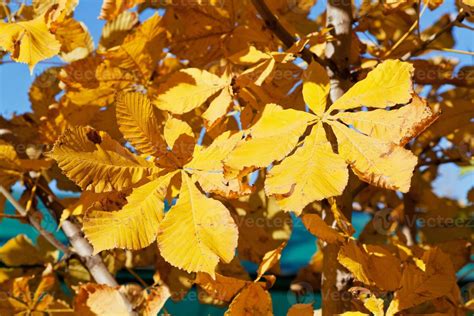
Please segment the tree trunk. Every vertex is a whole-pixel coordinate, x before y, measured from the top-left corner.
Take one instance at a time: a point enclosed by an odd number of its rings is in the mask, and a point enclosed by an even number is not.
[[[330,80],[330,98],[332,103],[344,94],[351,84],[349,74],[349,59],[351,44],[352,12],[352,7],[351,0],[328,0],[327,7],[326,27],[332,28],[331,33],[335,40],[326,44],[325,56],[332,63],[338,66],[339,72],[335,73],[331,68],[326,67]],[[342,291],[348,279],[348,272],[337,262],[337,257],[339,250],[339,245],[335,244],[323,244],[322,250],[324,255],[323,263],[322,284],[322,307],[323,315],[333,315],[343,313],[346,305],[350,304],[350,297],[345,296],[348,292]],[[339,201],[340,207],[346,217],[350,222],[352,213],[352,195],[349,183]],[[324,217],[325,221],[332,227],[336,227],[334,217],[328,204],[323,202]]]

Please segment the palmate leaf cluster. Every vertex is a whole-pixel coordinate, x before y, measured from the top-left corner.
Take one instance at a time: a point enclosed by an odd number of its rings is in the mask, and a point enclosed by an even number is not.
[[[454,78],[455,61],[442,58],[411,59],[404,57],[424,53],[419,47],[426,44],[425,50],[454,47],[452,32],[446,30],[446,16],[416,36],[410,29],[419,17],[411,0],[388,3],[367,0],[353,11],[356,18],[350,54],[352,85],[337,101],[330,103],[331,80],[325,67],[315,60],[308,64],[298,58],[304,48],[323,59],[326,44],[334,40],[320,17],[315,20],[306,18],[315,1],[266,1],[288,31],[300,40],[286,49],[249,0],[196,1],[191,4],[177,1],[104,0],[99,18],[107,20],[96,48],[86,26],[73,17],[78,0],[35,1],[18,9],[7,1],[0,12],[0,44],[3,58],[26,64],[31,68],[52,56],[59,56],[65,64],[44,70],[29,88],[32,112],[0,119],[0,185],[10,188],[33,174],[63,190],[80,192],[79,197],[63,199],[59,225],[69,218],[81,224],[85,237],[113,275],[121,269],[154,268],[153,285],[125,284],[118,287],[96,284],[87,270],[75,257],[65,260],[41,238],[36,244],[20,234],[0,248],[0,287],[9,295],[0,302],[0,314],[33,313],[104,315],[129,315],[130,304],[139,315],[156,315],[168,299],[181,300],[193,285],[197,287],[201,302],[227,307],[227,315],[273,315],[270,290],[279,275],[279,262],[293,230],[291,213],[300,218],[306,229],[318,238],[319,247],[338,246],[337,260],[350,278],[341,291],[350,295],[345,315],[387,315],[434,312],[463,315],[474,303],[462,298],[455,275],[471,258],[472,229],[465,225],[416,227],[410,219],[466,220],[472,215],[472,190],[466,203],[435,195],[432,186],[441,164],[453,161],[464,167],[470,165],[473,145],[473,114],[472,68],[462,68],[463,77]],[[358,238],[342,207],[347,208],[347,198],[354,212],[363,211],[373,216]],[[325,254],[319,250],[295,280],[312,283],[305,275],[321,276]],[[36,212],[35,188],[28,188],[19,201],[31,212]],[[312,304],[296,304],[287,315],[313,315]],[[257,274],[251,277],[241,264],[241,259],[258,264]],[[462,0],[458,5],[465,18],[471,19],[472,3]],[[61,293],[60,279],[75,293],[73,297]],[[428,1],[428,10],[436,10],[444,1]],[[157,11],[143,22],[138,18],[147,10]],[[359,34],[370,34],[373,40],[363,42]],[[442,31],[431,44],[427,40]],[[451,144],[445,149],[439,147],[443,142]]]

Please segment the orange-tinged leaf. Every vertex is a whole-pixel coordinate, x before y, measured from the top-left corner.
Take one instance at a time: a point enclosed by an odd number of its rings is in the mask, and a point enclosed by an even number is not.
[[[401,277],[401,263],[399,259],[392,254],[386,249],[380,246],[370,245],[359,246],[355,241],[349,241],[341,247],[338,256],[338,261],[352,273],[357,280],[369,286],[375,285],[384,290],[393,291],[399,288],[399,284]]]
[[[138,16],[136,12],[125,11],[118,16],[114,19],[106,23],[102,31],[101,37],[99,43],[99,49],[105,50],[120,45],[123,41],[128,33],[138,22]]]
[[[342,242],[346,241],[344,236],[336,230],[331,227],[317,214],[308,213],[303,215],[302,219],[305,226],[309,231],[319,239],[329,243]]]
[[[94,49],[94,43],[92,37],[85,24],[72,18],[68,18],[60,22],[55,23],[54,30],[56,38],[61,44],[61,51],[60,55],[63,60],[67,62],[70,62],[82,59],[88,56]]]
[[[159,313],[164,306],[166,302],[171,295],[168,287],[164,285],[157,287],[153,288],[146,295],[146,299],[142,310],[141,311],[144,316],[154,316],[159,315]]]
[[[412,174],[417,162],[417,157],[404,148],[393,143],[369,137],[358,132],[336,121],[329,121],[337,138],[339,153],[351,167],[355,174],[362,180],[379,187],[404,192],[408,192],[410,187]]]
[[[350,241],[341,247],[337,258],[339,263],[346,267],[354,276],[357,280],[368,285],[373,284],[368,275],[368,255],[360,248],[358,246],[355,241]]]
[[[392,142],[402,146],[425,130],[429,126],[439,117],[439,114],[434,114],[424,100],[415,95],[411,103],[399,109],[387,111],[382,109],[365,112],[361,111],[357,112],[343,112],[336,115],[335,118],[339,119],[348,125],[353,125],[356,129],[369,136],[386,141]]]
[[[299,303],[301,304],[296,304],[292,305],[288,311],[287,316],[313,316],[314,314],[314,309],[312,304],[305,304]]]
[[[271,297],[269,293],[258,283],[251,283],[238,294],[233,300],[225,314],[227,316],[255,315],[268,316],[273,315],[273,310],[272,306]]]
[[[391,316],[404,310],[420,304],[427,301],[449,294],[454,287],[457,287],[456,282],[456,275],[449,257],[438,248],[433,248],[426,251],[421,258],[425,265],[425,271],[421,270],[413,264],[406,264],[399,288],[394,294],[394,298],[391,302],[385,315]]]
[[[209,274],[201,272],[197,274],[195,282],[197,284],[203,289],[212,297],[221,301],[229,302],[247,285],[252,282],[226,276],[216,273],[215,278],[216,279],[212,279]]]
[[[120,45],[111,48],[102,54],[109,61],[111,65],[117,67],[121,70],[126,72],[127,75],[135,78],[134,82],[139,82],[147,86],[159,59],[164,57],[163,49],[166,43],[167,32],[161,25],[161,18],[158,14],[154,14],[136,28],[124,38]]]

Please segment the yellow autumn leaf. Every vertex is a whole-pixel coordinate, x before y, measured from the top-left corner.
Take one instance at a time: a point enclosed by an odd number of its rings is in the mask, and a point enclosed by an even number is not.
[[[290,109],[286,110],[280,106],[275,104],[267,104],[259,121],[248,130],[246,132],[249,139],[238,144],[225,161],[225,165],[231,169],[240,170],[250,167],[258,168],[267,166],[274,161],[278,161],[282,159],[294,149],[300,137],[306,129],[309,122],[318,118],[314,115],[304,112]]]
[[[156,238],[159,226],[164,216],[164,202],[169,184],[175,173],[169,173],[134,189],[127,199],[127,203],[121,210],[113,212],[106,211],[92,210],[86,213],[84,220],[83,230],[87,239],[93,244],[95,254],[103,250],[117,248],[123,248],[135,250],[144,248],[152,243]]]
[[[45,263],[47,261],[44,253],[40,252],[38,248],[34,246],[30,239],[26,235],[20,234],[7,241],[4,245],[0,247],[0,261],[9,266],[33,265]]]
[[[467,303],[466,301],[465,308],[470,311],[474,311],[474,299],[470,299]]]
[[[35,17],[42,15],[49,11],[53,6],[58,5],[51,13],[50,19],[55,22],[57,21],[61,21],[65,18],[73,13],[77,6],[80,0],[32,0],[32,4]]]
[[[169,263],[188,272],[205,272],[215,278],[215,269],[220,259],[227,263],[232,260],[237,244],[238,233],[237,228],[229,212],[221,202],[205,196],[196,186],[190,177],[183,170],[181,188],[178,200],[166,215],[160,226],[157,240],[161,254]]]
[[[51,160],[27,159],[20,159],[17,154],[14,146],[0,139],[0,163],[2,167],[0,170],[0,184],[7,188],[8,188],[17,181],[20,180],[23,173],[29,171],[38,171],[49,168],[51,165]]]
[[[332,127],[338,141],[339,154],[344,158],[358,177],[369,183],[379,187],[404,192],[408,192],[410,186],[412,174],[417,162],[417,157],[404,148],[393,143],[366,136],[336,121],[329,121]]]
[[[242,138],[242,132],[231,135],[230,130],[216,137],[211,145],[206,148],[196,145],[192,160],[183,167],[192,175],[193,181],[198,181],[203,191],[217,193],[224,196],[231,196],[249,193],[240,181],[236,179],[225,179],[224,174],[224,168],[223,161]]]
[[[113,200],[120,203],[124,198],[121,197],[121,193],[115,191],[99,193],[96,193],[92,191],[82,191],[81,196],[65,208],[62,213],[59,222],[59,226],[61,226],[63,222],[71,216],[83,216],[89,208],[95,204],[104,205],[109,201]]]
[[[422,132],[438,118],[439,114],[434,114],[424,100],[413,94],[412,102],[402,108],[388,111],[383,109],[364,112],[343,112],[339,113],[334,117],[349,125],[351,125],[361,132],[369,136],[386,141],[392,142],[402,146]]]
[[[312,130],[310,135],[306,137],[302,146],[296,149],[295,153],[284,160],[278,165],[272,168],[268,174],[265,184],[265,190],[268,195],[274,195],[282,209],[300,214],[305,206],[314,201],[342,194],[348,180],[348,171],[347,166],[343,158],[333,152],[332,147],[326,137],[322,123],[318,123]]]
[[[375,108],[384,108],[393,106],[397,104],[404,104],[410,101],[413,91],[411,78],[414,70],[413,66],[409,63],[402,62],[397,60],[386,60],[369,73],[366,78],[358,82],[341,97],[331,105],[328,111],[337,110],[346,110],[363,106]]]
[[[317,115],[322,116],[326,109],[327,99],[329,93],[330,87],[329,78],[326,71],[323,66],[318,63],[313,61],[308,67],[305,72],[304,76],[303,89],[303,95],[305,102],[312,111]]]
[[[92,37],[84,23],[83,23],[72,18],[68,18],[60,22],[56,22],[54,25],[54,30],[56,38],[61,44],[61,51],[60,56],[65,62],[70,62],[82,59],[88,56],[94,49],[94,43]]]
[[[181,135],[187,135],[194,138],[194,134],[190,125],[186,122],[174,117],[170,115],[166,121],[164,127],[164,136],[167,146],[172,149],[174,145]]]
[[[230,86],[222,89],[220,93],[211,101],[209,106],[206,110],[202,115],[202,117],[205,121],[206,128],[210,129],[218,123],[220,119],[226,115],[229,109],[233,103],[233,96],[232,89]]]
[[[135,28],[133,32],[128,33],[120,44],[107,50],[101,54],[112,66],[116,67],[125,72],[136,79],[132,82],[139,82],[144,85],[148,85],[154,69],[159,60],[166,55],[163,51],[167,35],[166,31],[161,25],[161,18],[157,13],[149,18]]]
[[[74,300],[74,308],[75,314],[86,315],[106,315],[127,316],[132,313],[132,307],[123,294],[117,289],[106,285],[90,283],[80,285]]]
[[[104,26],[102,30],[101,37],[99,43],[99,50],[104,50],[112,48],[121,44],[130,30],[138,23],[138,16],[136,12],[125,11],[112,20],[107,22]]]
[[[236,64],[245,65],[250,65],[255,64],[261,61],[271,58],[271,55],[261,51],[257,49],[253,46],[249,46],[249,47],[245,49],[240,51],[229,57],[230,61]]]
[[[142,153],[158,157],[166,151],[166,147],[163,138],[159,133],[160,123],[155,109],[151,104],[148,98],[143,94],[136,92],[118,93],[116,100],[116,115],[118,127],[124,136],[136,150]]]
[[[113,20],[115,18],[124,11],[132,8],[138,4],[142,3],[146,0],[103,0],[100,14],[99,19],[109,20]]]
[[[19,166],[19,157],[18,157],[14,147],[6,142],[0,139],[0,162],[2,166],[0,170],[0,185],[7,187],[11,186],[15,182],[21,178],[21,169]]]
[[[370,296],[370,297],[365,300],[364,299],[363,305],[364,303],[365,308],[371,312],[373,316],[383,316],[385,315],[384,310],[384,303],[383,299],[375,297],[376,296]]]
[[[165,110],[175,114],[181,114],[189,112],[200,106],[216,93],[230,84],[229,79],[221,78],[209,72],[195,68],[188,68],[177,72],[169,77],[165,84],[161,85],[157,92],[157,98],[153,100],[153,104],[162,110]]]
[[[285,247],[287,243],[283,242],[279,247],[266,253],[263,258],[261,263],[260,264],[257,271],[257,279],[256,277],[255,281],[261,280],[260,279],[263,275],[277,264],[278,264],[281,258],[282,252]]]
[[[8,23],[0,22],[0,32],[2,35],[0,38],[0,47],[10,52],[12,59],[17,62],[25,63],[29,65],[30,73],[32,73],[34,67],[38,62],[51,57],[59,53],[61,45],[59,41],[51,34],[45,21],[45,16],[41,15],[34,19],[29,21],[24,21],[13,23]]]
[[[49,155],[57,161],[58,165],[66,175],[84,190],[91,190],[98,193],[116,190],[121,190],[139,182],[145,177],[159,171],[152,163],[138,156],[134,155],[104,132],[98,132],[90,127],[75,127],[64,132],[62,136],[58,139]]]
[[[250,68],[245,71],[239,76],[239,80],[242,85],[249,84],[247,83],[252,82],[258,86],[262,86],[267,79],[272,73],[275,69],[276,63],[275,59],[269,56],[269,58],[263,61],[255,66]]]
[[[272,302],[270,294],[263,288],[261,284],[257,283],[251,283],[246,287],[237,295],[229,306],[228,310],[226,311],[225,316],[257,315],[264,316],[272,316],[273,314]]]

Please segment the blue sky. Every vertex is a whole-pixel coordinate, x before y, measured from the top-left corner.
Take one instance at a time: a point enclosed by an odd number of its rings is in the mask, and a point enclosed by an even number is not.
[[[22,113],[30,110],[30,104],[28,98],[28,90],[35,76],[39,75],[43,70],[51,66],[51,63],[63,63],[60,59],[56,57],[41,63],[36,66],[32,77],[26,64],[9,63],[0,65],[0,115],[9,117],[13,112]],[[467,191],[474,185],[474,175],[472,174],[462,177],[459,174],[459,169],[453,164],[448,164],[440,167],[440,176],[434,183],[435,188],[437,193],[441,195],[465,200]],[[101,30],[105,22],[97,18],[99,14],[102,1],[96,0],[81,0],[75,11],[75,18],[80,21],[84,22],[88,28],[96,44],[100,37]],[[446,0],[442,6],[434,11],[426,10],[421,20],[421,29],[424,29],[441,16],[447,13],[456,14],[456,8],[454,4],[455,0]],[[454,34],[456,41],[456,49],[468,51],[474,51],[474,32],[466,29],[456,28]],[[460,63],[459,67],[474,64],[474,56],[449,53],[441,53],[445,56],[458,59]],[[316,5],[312,10],[310,16],[314,17],[323,11],[327,1],[319,0]],[[153,12],[149,10],[141,16],[141,20],[145,19],[150,16]],[[440,55],[440,52],[432,52],[431,55]],[[356,0],[357,5],[362,1]]]

